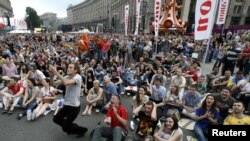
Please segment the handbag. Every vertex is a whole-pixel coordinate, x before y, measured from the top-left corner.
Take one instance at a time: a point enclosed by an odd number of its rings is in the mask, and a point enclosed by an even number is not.
[[[43,99],[43,103],[47,103],[52,104],[53,102],[53,100],[51,99],[44,99],[44,96]],[[50,90],[50,86],[49,88],[49,92],[51,95]]]
[[[43,99],[43,103],[47,103],[52,104],[53,100],[51,99]]]

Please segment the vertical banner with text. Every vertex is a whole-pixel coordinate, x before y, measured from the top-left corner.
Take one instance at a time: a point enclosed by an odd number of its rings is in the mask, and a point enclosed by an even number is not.
[[[196,2],[195,19],[195,40],[200,40],[209,39],[211,35],[212,29],[213,28],[216,11],[217,4],[217,0],[197,0]]]
[[[219,6],[217,19],[216,24],[224,24],[226,19],[228,9],[230,0],[220,0]]]
[[[139,26],[140,16],[140,10],[141,4],[141,0],[136,0],[136,20],[135,31],[134,35],[138,35]]]
[[[155,0],[155,8],[154,12],[155,20],[154,24],[155,32],[155,37],[158,37],[159,31],[159,26],[160,14],[161,0]]]
[[[127,37],[128,33],[128,29],[129,15],[129,5],[125,5],[125,34]]]

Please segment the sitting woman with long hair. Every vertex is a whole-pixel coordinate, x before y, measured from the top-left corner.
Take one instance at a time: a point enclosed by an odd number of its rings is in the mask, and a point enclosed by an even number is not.
[[[178,110],[180,113],[182,110],[183,109],[181,103],[182,105],[182,98],[179,94],[179,87],[175,85],[174,87],[173,85],[167,93],[165,97],[161,103],[157,104],[158,107],[161,107],[162,105],[162,115],[160,116],[167,117],[169,110],[170,109]]]
[[[195,115],[196,123],[194,129],[195,134],[198,140],[199,141],[207,141],[208,130],[208,126],[211,125],[217,124],[217,122],[220,117],[219,109],[216,106],[216,101],[214,96],[210,94],[211,95],[207,95],[200,108],[196,109],[196,117]]]
[[[41,92],[39,88],[40,87],[37,87],[34,79],[32,78],[27,78],[29,79],[25,80],[27,82],[27,86],[26,87],[24,96],[22,102],[22,106],[25,110],[20,113],[17,118],[20,119],[27,114],[28,114],[27,119],[28,120],[32,119],[31,118],[31,113],[37,106],[41,99]]]
[[[162,125],[158,131],[154,134],[155,141],[182,141],[183,137],[183,133],[181,128],[179,127],[178,123],[178,119],[173,115],[167,117],[165,123],[163,124]]]
[[[53,102],[53,101],[57,99],[57,96],[55,94],[56,92],[60,92],[60,90],[58,90],[51,86],[49,84],[47,81],[43,81],[42,83],[43,87],[41,88],[42,96],[43,96],[41,101],[37,107],[33,112],[31,118],[31,120],[34,120],[41,116],[46,110]]]
[[[139,90],[133,98],[132,101],[132,109],[133,111],[138,107],[141,105],[142,105],[148,102],[149,101],[149,97],[150,96],[146,95],[147,91],[147,88],[145,86],[141,86],[139,89]],[[130,126],[131,130],[134,130],[135,127],[134,122],[135,121],[133,121],[135,117],[133,115],[133,120],[130,121]]]

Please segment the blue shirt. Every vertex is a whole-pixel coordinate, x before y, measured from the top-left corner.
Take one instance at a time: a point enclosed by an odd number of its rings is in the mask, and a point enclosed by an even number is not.
[[[211,122],[207,119],[209,118],[205,118],[196,122],[196,125],[198,125],[202,128],[207,129],[210,124],[211,126]],[[220,114],[219,111],[215,110],[214,111],[208,110],[213,113],[212,119],[213,118],[218,120],[220,118]],[[207,111],[204,111],[204,109],[198,108],[200,109],[196,109],[196,116],[200,116],[204,115]]]
[[[194,94],[190,94],[190,92],[186,92],[183,96],[182,100],[185,101],[185,106],[191,107],[192,108],[196,108],[197,106],[201,101],[201,97],[199,93],[197,92],[193,95]]]

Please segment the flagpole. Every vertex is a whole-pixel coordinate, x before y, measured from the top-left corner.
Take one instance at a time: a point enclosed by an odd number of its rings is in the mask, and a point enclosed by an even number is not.
[[[206,62],[206,61],[208,54],[209,47],[211,39],[210,36],[207,43],[207,45],[205,55],[205,57],[203,61],[204,65]]]

